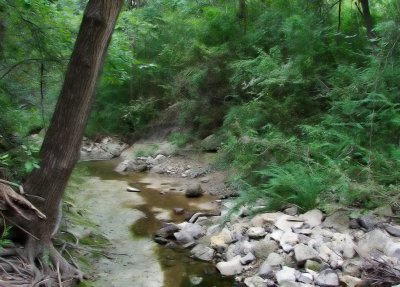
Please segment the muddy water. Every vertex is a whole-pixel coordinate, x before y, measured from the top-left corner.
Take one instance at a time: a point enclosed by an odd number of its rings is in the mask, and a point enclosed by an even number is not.
[[[169,178],[161,175],[145,173],[141,174],[122,175],[113,171],[118,161],[81,162],[80,166],[86,168],[89,174],[85,179],[85,183],[78,198],[79,204],[87,209],[91,220],[98,225],[101,230],[110,240],[114,247],[114,255],[112,259],[103,258],[98,261],[95,267],[100,274],[95,286],[108,287],[114,286],[123,287],[187,287],[191,286],[210,287],[234,287],[233,278],[222,278],[217,272],[213,264],[202,262],[191,258],[187,250],[165,248],[154,243],[151,238],[161,225],[162,221],[168,219],[175,222],[180,222],[184,220],[183,215],[177,215],[173,214],[173,208],[178,207],[183,208],[187,211],[212,210],[216,208],[213,197],[207,196],[195,199],[188,199],[179,191],[183,189],[188,180]],[[127,186],[136,187],[142,191],[138,193],[130,193],[125,191]],[[195,282],[202,278],[200,283]]]

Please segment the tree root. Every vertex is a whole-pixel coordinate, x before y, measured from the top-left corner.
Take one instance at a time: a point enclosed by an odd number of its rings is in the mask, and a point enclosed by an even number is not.
[[[72,265],[55,249],[53,245],[43,246],[39,245],[36,240],[36,244],[28,243],[24,253],[19,256],[13,256],[9,258],[0,257],[0,286],[12,287],[16,286],[43,287],[68,287],[73,286],[83,279],[83,274],[79,269]],[[17,254],[17,251],[13,252],[7,252],[10,254]]]

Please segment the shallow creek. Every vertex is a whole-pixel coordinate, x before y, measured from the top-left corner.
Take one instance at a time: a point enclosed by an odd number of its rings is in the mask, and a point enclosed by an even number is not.
[[[196,199],[187,199],[181,191],[187,183],[187,179],[172,178],[155,174],[145,173],[124,175],[114,172],[114,168],[119,161],[80,162],[80,167],[85,167],[88,171],[82,190],[77,196],[78,205],[86,209],[90,220],[94,222],[111,242],[113,246],[113,252],[112,259],[102,258],[93,266],[100,273],[95,285],[101,287],[187,287],[191,286],[210,287],[229,287],[234,286],[233,279],[220,277],[213,264],[202,262],[191,258],[187,250],[166,248],[158,245],[152,241],[152,236],[160,227],[163,220],[169,219],[175,222],[180,222],[184,221],[184,216],[174,214],[173,208],[179,207],[189,211],[211,210],[215,209],[215,198],[206,195]],[[127,186],[137,187],[142,192],[132,193],[126,191]],[[200,276],[202,279],[201,283],[197,284],[199,280]]]

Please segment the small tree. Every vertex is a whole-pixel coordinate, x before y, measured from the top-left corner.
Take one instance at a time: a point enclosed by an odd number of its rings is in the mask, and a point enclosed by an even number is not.
[[[29,221],[21,219],[20,223],[30,234],[26,244],[25,255],[28,261],[34,266],[37,260],[47,255],[54,266],[58,266],[64,279],[78,276],[79,272],[67,263],[55,249],[52,244],[52,234],[56,224],[61,200],[70,175],[79,157],[79,152],[85,126],[88,119],[95,92],[97,82],[116,21],[123,4],[123,0],[90,0],[86,7],[80,29],[66,74],[63,86],[48,130],[45,137],[40,153],[40,167],[31,173],[24,184],[25,193],[35,196],[33,202],[47,216],[46,220],[36,219]]]

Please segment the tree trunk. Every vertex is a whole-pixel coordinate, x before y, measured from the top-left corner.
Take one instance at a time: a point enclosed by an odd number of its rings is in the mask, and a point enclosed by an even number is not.
[[[59,208],[65,188],[74,166],[78,160],[80,148],[85,126],[88,119],[92,103],[94,99],[96,86],[116,20],[123,4],[123,0],[90,0],[86,7],[80,29],[65,77],[63,86],[48,130],[45,137],[40,153],[40,168],[33,171],[29,176],[24,184],[26,193],[45,199],[43,200],[32,200],[35,205],[47,215],[46,221],[25,222],[21,224],[33,235],[28,238],[27,249],[30,260],[34,260],[45,248],[52,249],[51,241],[53,231],[57,223],[57,218],[60,211]]]
[[[375,35],[373,31],[373,25],[374,27],[373,21],[372,14],[371,16],[369,5],[369,0],[359,0],[359,2],[361,5],[362,14],[364,22],[367,32],[368,37],[371,38],[375,38]]]

